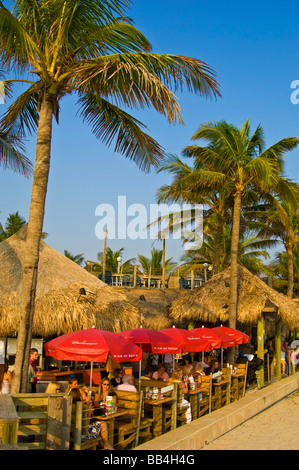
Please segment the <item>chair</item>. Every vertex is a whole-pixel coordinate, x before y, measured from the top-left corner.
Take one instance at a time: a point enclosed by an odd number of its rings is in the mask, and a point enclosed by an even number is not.
[[[75,450],[96,450],[98,445],[102,442],[102,438],[100,436],[93,439],[89,439],[85,442],[83,437],[87,435],[88,426],[90,419],[88,415],[89,410],[84,407],[82,402],[78,402],[72,405],[71,425],[70,442],[70,449]]]
[[[105,280],[104,282],[109,285],[111,285],[112,279],[112,273],[109,271],[105,271]],[[102,278],[102,273],[98,275],[98,277],[100,280],[104,280]]]
[[[131,285],[132,281],[131,276],[127,274],[125,275],[123,275],[122,278],[122,286],[127,286]]]
[[[245,396],[248,368],[248,361],[244,364],[234,364],[234,366],[237,370],[236,371],[237,376],[232,375],[231,378],[232,382],[231,389],[231,396],[233,400],[237,400],[240,398]]]
[[[211,374],[207,376],[202,376],[201,379],[200,389],[202,393],[202,399],[198,401],[198,405],[197,418],[201,417],[202,416],[207,413],[209,413],[212,411],[212,407],[214,407],[215,397],[212,396],[212,374]]]
[[[143,285],[142,278],[141,280],[140,276],[136,275],[136,286],[142,287]],[[133,277],[131,284],[132,287],[134,284],[134,279]]]
[[[181,276],[179,280],[180,289],[186,289],[190,288],[190,284],[189,286],[188,281]]]
[[[153,420],[148,418],[144,418],[143,403],[143,392],[138,393],[118,390],[115,390],[118,401],[118,409],[124,409],[128,411],[128,416],[123,418],[119,421],[115,421],[115,428],[118,432],[116,448],[122,450],[130,446],[132,449],[135,445],[137,434],[138,432],[138,439],[143,439],[145,443],[152,438],[152,433],[151,429]]]

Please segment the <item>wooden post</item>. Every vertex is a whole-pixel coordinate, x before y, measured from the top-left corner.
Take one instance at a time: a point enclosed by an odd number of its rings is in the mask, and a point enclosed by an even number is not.
[[[281,380],[281,332],[281,325],[282,323],[280,318],[279,318],[276,325],[275,342],[275,346],[276,366],[276,376],[278,380]]]
[[[19,424],[19,420],[17,412],[11,394],[0,394],[0,444],[8,449],[10,446],[14,446],[17,444],[17,440]]]
[[[137,265],[134,265],[134,269],[133,280],[133,287],[136,287],[137,273]]]
[[[263,360],[264,362],[264,317],[262,312],[261,315],[258,319],[257,328],[257,344],[258,358]],[[262,364],[259,369],[260,375],[259,379],[260,383],[260,387],[261,389],[264,385],[264,367]]]
[[[162,287],[164,290],[165,286],[165,239],[163,239],[163,255],[162,264],[163,262],[162,267]]]
[[[48,400],[48,422],[46,440],[46,450],[69,450],[70,444],[71,415],[72,413],[72,396],[51,396]]]
[[[150,288],[151,276],[151,267],[149,268],[148,283],[148,288]]]
[[[103,258],[102,275],[102,281],[105,282],[105,278],[106,264],[106,257],[107,239],[107,235],[108,231],[109,230],[105,229],[105,234],[104,247]]]
[[[194,268],[192,268],[191,271],[191,290],[195,289],[194,288]]]

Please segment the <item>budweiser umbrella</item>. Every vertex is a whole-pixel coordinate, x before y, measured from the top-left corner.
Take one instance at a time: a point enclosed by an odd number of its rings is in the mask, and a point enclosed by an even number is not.
[[[122,337],[133,343],[137,344],[141,347],[144,352],[148,352],[156,354],[163,354],[168,353],[170,354],[181,353],[183,348],[182,343],[175,340],[164,334],[158,331],[141,327],[139,328],[133,329],[118,333]],[[139,392],[141,389],[141,360],[139,366]]]
[[[165,334],[159,331],[158,331],[141,327],[139,328],[133,329],[118,333],[122,337],[133,343],[134,343],[140,346],[144,352],[149,352],[157,354],[163,354],[168,353],[172,354],[177,353],[181,353],[183,348],[182,342],[171,338]]]
[[[190,352],[194,352],[207,351],[212,348],[210,348],[210,344],[208,340],[202,337],[195,332],[191,330],[186,330],[173,327],[159,331],[163,332],[162,333],[179,342],[182,343],[182,353]]]
[[[231,339],[235,341],[235,345],[245,344],[250,342],[250,337],[244,333],[238,330],[232,328],[221,326],[219,327],[212,328],[212,332],[213,331],[222,336],[224,335],[222,334],[228,335]]]
[[[106,362],[110,353],[113,360],[117,362],[136,361],[141,361],[143,354],[141,348],[112,332],[93,328],[89,329],[72,332],[65,334],[50,341],[45,344],[45,351],[46,355],[51,356],[58,360],[78,360],[91,362],[90,387],[90,393],[91,395],[92,373],[92,368],[93,362]]]

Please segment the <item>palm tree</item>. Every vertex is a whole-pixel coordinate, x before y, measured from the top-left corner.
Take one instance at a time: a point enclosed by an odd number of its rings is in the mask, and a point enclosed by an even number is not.
[[[18,211],[14,212],[16,213],[9,214],[7,218],[4,227],[0,222],[0,242],[8,238],[20,230],[26,223],[25,219],[20,215]]]
[[[118,261],[117,259],[122,256],[124,249],[125,248],[122,248],[114,252],[108,247],[107,246],[106,255],[106,269],[110,271],[112,272],[110,273],[117,273],[118,269]],[[121,262],[122,272],[125,273],[132,273],[134,269],[133,265],[136,260],[134,259],[136,258],[132,258]],[[99,252],[96,257],[102,266],[103,260],[103,252]]]
[[[289,283],[288,257],[287,252],[286,252],[277,253],[274,260],[269,266],[273,272],[273,287],[280,292],[287,294]],[[299,293],[299,250],[298,245],[296,245],[293,252],[293,269],[294,273],[293,280],[293,291],[295,296],[298,297]]]
[[[12,14],[0,1],[0,45],[2,66],[19,74],[32,74],[35,80],[24,80],[30,87],[19,96],[9,108],[2,121],[5,130],[18,123],[24,131],[37,131],[36,157],[27,235],[27,246],[23,270],[22,292],[20,301],[22,322],[19,327],[13,391],[18,392],[25,389],[34,310],[34,293],[36,289],[40,237],[42,229],[50,163],[53,116],[58,122],[61,99],[67,94],[77,95],[82,118],[90,125],[97,138],[109,146],[115,140],[115,150],[136,162],[144,171],[157,164],[163,156],[163,150],[158,143],[145,132],[143,124],[122,109],[122,105],[132,108],[152,107],[167,118],[170,123],[182,122],[179,106],[174,95],[168,87],[172,85],[175,91],[186,85],[188,90],[205,97],[220,95],[213,71],[208,65],[199,60],[183,56],[150,53],[150,42],[123,16],[130,0],[59,0],[47,1],[15,0]]]
[[[249,121],[248,119],[243,126],[239,128],[225,121],[202,124],[192,138],[194,140],[204,140],[207,144],[206,148],[195,145],[186,147],[184,151],[185,155],[194,157],[200,164],[202,168],[198,172],[192,187],[208,191],[212,189],[220,191],[224,189],[233,196],[233,211],[231,245],[230,293],[229,308],[229,327],[236,328],[238,297],[237,272],[239,240],[242,204],[246,191],[252,189],[260,195],[268,193],[277,187],[283,172],[283,155],[297,146],[299,142],[299,138],[295,137],[285,138],[265,150],[264,133],[260,124],[251,136]],[[231,351],[232,356],[235,351]]]
[[[68,258],[70,259],[77,264],[81,266],[84,260],[84,254],[72,255],[68,250],[64,250],[64,255]]]
[[[142,266],[143,272],[148,275],[151,271],[151,275],[161,275],[162,273],[163,250],[158,250],[152,247],[151,254],[151,258],[148,258],[143,255],[138,254],[138,259]],[[165,260],[165,273],[168,274],[175,268],[176,264],[171,262],[172,258]]]
[[[294,275],[294,252],[298,237],[299,224],[298,220],[299,198],[299,185],[296,183],[292,183],[294,193],[298,193],[294,200],[285,198],[277,197],[269,195],[269,203],[263,207],[264,210],[254,211],[249,215],[255,218],[256,224],[254,225],[259,232],[259,236],[263,237],[268,236],[274,237],[278,241],[282,243],[285,249],[287,265],[287,273],[288,283],[286,295],[291,298],[293,297]]]

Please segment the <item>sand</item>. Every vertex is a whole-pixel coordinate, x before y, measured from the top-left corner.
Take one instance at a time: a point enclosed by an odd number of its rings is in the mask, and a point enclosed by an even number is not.
[[[269,408],[263,412],[205,446],[201,450],[299,450],[299,392],[296,393]]]

